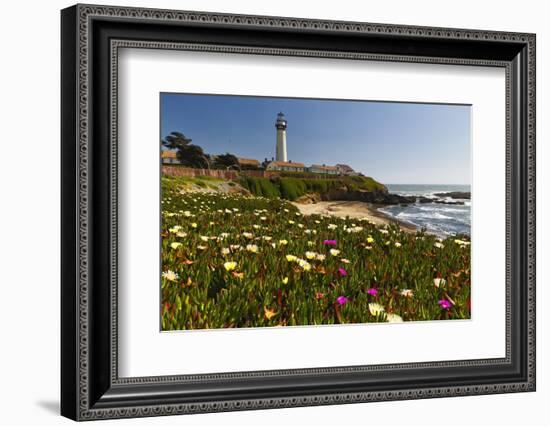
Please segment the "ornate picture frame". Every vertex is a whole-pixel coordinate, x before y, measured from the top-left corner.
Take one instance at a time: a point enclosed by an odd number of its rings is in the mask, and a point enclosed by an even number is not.
[[[394,400],[535,391],[535,34],[378,24],[87,5],[77,5],[61,11],[62,85],[62,180],[61,385],[61,414],[74,420],[135,417]],[[319,368],[144,377],[119,377],[117,294],[118,220],[117,128],[118,50],[127,47],[139,49],[184,50],[263,55],[499,67],[506,71],[506,230],[506,356],[502,358],[375,365],[333,366]]]

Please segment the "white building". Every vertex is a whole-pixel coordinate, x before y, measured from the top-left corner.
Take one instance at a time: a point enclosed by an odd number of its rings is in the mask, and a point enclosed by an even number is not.
[[[305,165],[302,163],[282,161],[272,161],[267,164],[266,170],[271,171],[280,171],[301,172],[305,172]]]
[[[338,170],[336,166],[331,166],[323,164],[324,165],[318,165],[314,164],[309,167],[308,167],[307,171],[311,173],[323,174],[334,175],[339,175]]]

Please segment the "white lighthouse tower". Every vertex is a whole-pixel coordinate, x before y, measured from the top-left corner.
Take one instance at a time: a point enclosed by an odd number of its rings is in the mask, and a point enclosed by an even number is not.
[[[287,162],[286,136],[287,122],[283,113],[279,112],[277,116],[277,120],[276,121],[275,126],[277,130],[276,143],[276,161],[282,161]]]

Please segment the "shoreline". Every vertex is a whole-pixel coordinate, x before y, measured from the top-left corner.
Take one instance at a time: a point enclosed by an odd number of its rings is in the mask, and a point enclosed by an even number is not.
[[[420,229],[410,223],[399,220],[380,211],[377,209],[385,206],[359,201],[321,201],[316,203],[307,204],[292,202],[293,205],[296,206],[303,215],[310,215],[315,214],[332,216],[336,217],[365,218],[379,225],[387,225],[391,223],[396,223],[404,232],[415,233]]]

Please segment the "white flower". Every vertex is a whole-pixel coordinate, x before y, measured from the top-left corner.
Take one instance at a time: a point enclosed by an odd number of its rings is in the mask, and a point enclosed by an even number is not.
[[[435,287],[439,288],[440,286],[444,286],[446,284],[446,280],[442,278],[436,278],[435,277],[434,282]]]
[[[209,239],[209,237],[207,236],[200,236],[200,239],[205,242],[207,242]]]
[[[170,270],[166,271],[165,270],[162,274],[162,277],[170,281],[176,281],[179,277],[180,276],[176,273]]]
[[[187,233],[179,231],[179,232],[176,233],[176,236],[179,237],[186,237],[187,235]]]
[[[250,239],[254,238],[253,237],[253,234],[248,232],[243,232],[242,234],[245,238]]]
[[[399,242],[395,242],[394,244],[396,248],[398,248],[402,246],[403,245]]]
[[[439,242],[435,242],[434,245],[434,247],[441,249],[445,247],[444,246],[443,244]]]
[[[334,249],[330,249],[330,254],[333,256],[338,256],[340,252],[340,250]]]
[[[410,289],[404,289],[399,293],[403,296],[409,298],[413,297],[413,291]]]
[[[349,260],[345,258],[341,258],[340,261],[345,264],[349,264],[350,262]]]
[[[398,323],[403,322],[403,321],[402,317],[396,314],[391,313],[387,313],[389,314],[386,314],[386,321],[390,323]]]
[[[230,249],[228,248],[222,248],[221,251],[222,255],[226,255],[230,253]]]
[[[384,234],[388,234],[389,232],[388,230],[384,229],[380,229],[380,233]]]
[[[268,219],[264,216],[263,216],[259,218],[261,219],[260,220],[264,221]]]
[[[324,261],[326,257],[326,256],[322,254],[318,254],[316,257],[316,259],[320,261]]]
[[[337,225],[333,224],[329,224],[328,227],[329,230],[333,230],[337,228]]]

